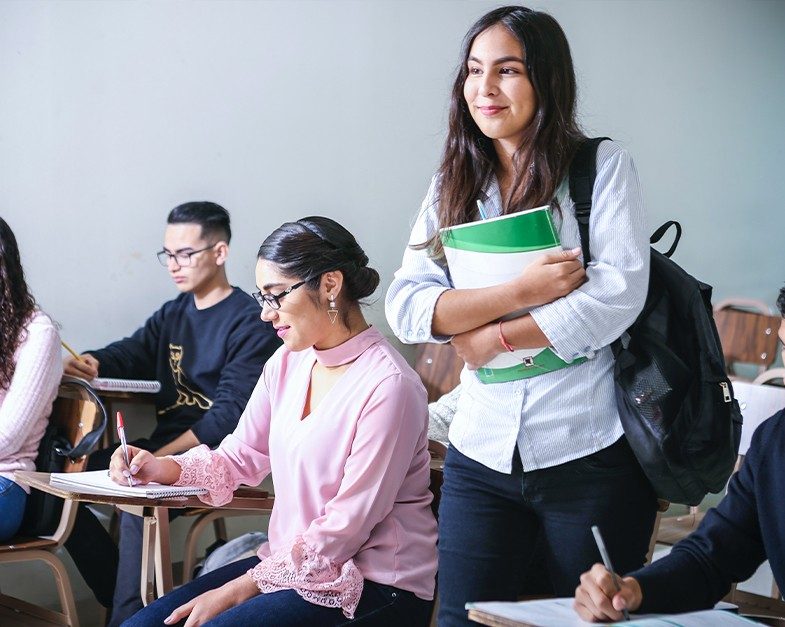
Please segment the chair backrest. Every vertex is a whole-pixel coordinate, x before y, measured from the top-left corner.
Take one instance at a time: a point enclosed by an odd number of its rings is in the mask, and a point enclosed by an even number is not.
[[[460,373],[464,364],[455,351],[451,344],[439,344],[430,343],[418,345],[416,351],[415,371],[420,375],[428,395],[428,401],[432,402],[456,387],[460,381]]]
[[[770,310],[765,303],[743,299],[729,299],[719,302],[714,309],[714,316],[729,373],[738,376],[736,366],[743,363],[755,366],[760,374],[773,364],[777,357],[778,337],[777,333],[782,317],[771,315]]]
[[[441,487],[443,483],[443,471],[444,461],[447,451],[447,447],[435,440],[429,440],[428,449],[431,455],[430,474],[430,481],[429,488],[433,495],[431,506],[434,516],[438,519],[438,511],[441,493]]]
[[[781,387],[785,386],[785,367],[781,367],[777,368],[771,368],[756,377],[752,382],[756,384],[762,384],[777,385]]]
[[[742,430],[741,440],[738,453],[740,457],[744,456],[749,448],[752,435],[757,427],[768,418],[785,407],[785,387],[758,384],[741,381],[732,381],[735,396],[739,403],[740,409],[744,420]]]

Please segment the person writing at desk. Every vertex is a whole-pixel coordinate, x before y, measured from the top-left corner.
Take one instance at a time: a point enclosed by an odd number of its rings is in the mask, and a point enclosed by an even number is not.
[[[575,609],[584,620],[601,621],[620,620],[624,606],[631,612],[654,613],[686,612],[710,608],[726,595],[732,584],[749,579],[765,559],[769,560],[774,577],[780,590],[785,590],[785,506],[781,498],[785,491],[785,408],[768,419],[756,429],[741,468],[730,480],[727,493],[716,508],[710,509],[695,532],[675,545],[668,555],[621,578],[621,591],[617,592],[609,572],[602,564],[597,564],[581,576],[581,582],[575,592]],[[778,338],[785,344],[785,287],[780,290],[777,304],[782,317]]]
[[[281,343],[269,324],[259,325],[257,304],[248,294],[228,282],[226,269],[231,233],[229,213],[213,202],[189,202],[174,208],[168,215],[163,248],[157,256],[166,268],[181,294],[161,307],[132,336],[83,354],[79,360],[69,356],[64,363],[64,373],[89,379],[99,376],[138,379],[155,379],[161,382],[161,392],[156,395],[157,424],[151,436],[133,443],[162,455],[183,452],[201,443],[214,448],[235,426],[264,364]],[[110,625],[115,626],[142,606],[139,588],[141,565],[141,518],[122,514],[118,567],[118,550],[101,524],[86,507],[80,506],[74,530],[65,545],[101,604],[113,607]],[[107,469],[114,447],[93,453],[88,460],[88,470]]]
[[[29,489],[14,482],[14,471],[19,470],[35,470],[35,462],[40,441],[44,434],[62,374],[59,334],[51,319],[38,309],[26,283],[15,236],[7,223],[0,217],[0,542],[4,542],[15,535],[23,520]]]
[[[181,624],[241,625],[246,624],[318,626],[344,624],[427,626],[429,619],[436,572],[436,524],[430,506],[426,392],[417,375],[378,330],[367,325],[359,302],[373,293],[380,279],[353,236],[337,223],[325,217],[310,217],[282,225],[262,243],[255,272],[262,319],[272,323],[285,344],[269,360],[236,429],[214,452],[202,445],[180,456],[162,458],[130,446],[130,469],[126,467],[121,449],[114,453],[110,469],[113,480],[207,486],[206,502],[216,505],[226,504],[239,484],[257,485],[271,472],[277,490],[269,527],[269,544],[263,545],[258,556],[218,569],[162,597],[127,621],[124,625]]]

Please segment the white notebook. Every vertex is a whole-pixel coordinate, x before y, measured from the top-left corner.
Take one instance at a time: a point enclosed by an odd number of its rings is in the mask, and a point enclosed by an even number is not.
[[[81,492],[109,495],[139,497],[155,499],[182,496],[198,495],[207,493],[207,489],[199,487],[185,486],[171,486],[154,483],[138,486],[121,485],[114,482],[109,476],[107,470],[68,473],[51,473],[50,480],[51,485],[64,488],[71,488]]]
[[[88,383],[95,389],[101,391],[133,392],[150,393],[158,393],[161,389],[161,382],[153,380],[138,380],[96,377]]]
[[[556,598],[544,600],[517,602],[482,602],[465,604],[471,618],[493,620],[484,624],[505,625],[512,627],[573,627],[597,625],[583,621],[574,610],[572,598]],[[720,601],[713,610],[667,615],[638,615],[632,614],[630,622],[605,623],[606,627],[613,625],[620,627],[736,627],[758,624],[744,617],[726,610],[735,606]]]

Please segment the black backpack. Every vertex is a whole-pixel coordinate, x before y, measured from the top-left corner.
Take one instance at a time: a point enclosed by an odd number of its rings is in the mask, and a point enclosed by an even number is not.
[[[658,496],[672,502],[697,505],[708,492],[718,492],[724,488],[735,464],[741,435],[742,417],[725,369],[724,360],[711,306],[712,287],[691,276],[670,259],[682,234],[679,222],[669,221],[656,230],[649,241],[654,245],[674,225],[677,233],[671,248],[664,254],[652,248],[648,292],[643,310],[629,329],[612,345],[615,361],[614,375],[617,406],[626,436],[641,466]],[[585,264],[590,260],[589,225],[596,168],[597,147],[604,138],[592,138],[580,147],[571,165],[569,178],[570,194],[575,206]]]
[[[100,422],[73,447],[61,423],[50,419],[39,445],[35,464],[36,472],[64,472],[67,463],[79,461],[94,450],[100,443],[107,421],[104,405],[93,389],[87,382],[74,377],[64,376],[60,387],[80,387],[98,407]],[[52,535],[59,525],[64,501],[60,497],[33,489],[27,497],[23,521],[17,534],[27,536],[45,536]]]

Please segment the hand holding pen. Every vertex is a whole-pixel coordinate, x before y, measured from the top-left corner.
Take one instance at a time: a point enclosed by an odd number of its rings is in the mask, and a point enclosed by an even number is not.
[[[615,572],[612,565],[609,554],[605,545],[599,529],[597,525],[594,525],[590,528],[593,534],[604,565],[608,572],[610,573],[613,584],[617,592],[621,592],[621,588],[618,577]],[[629,621],[630,619],[626,606],[621,608],[625,621]]]
[[[128,448],[124,428],[123,418],[121,412],[117,410],[116,416],[117,430],[126,466],[128,468],[130,474],[130,462],[128,454]],[[129,473],[127,477],[126,476],[129,487],[133,487],[134,484]]]

